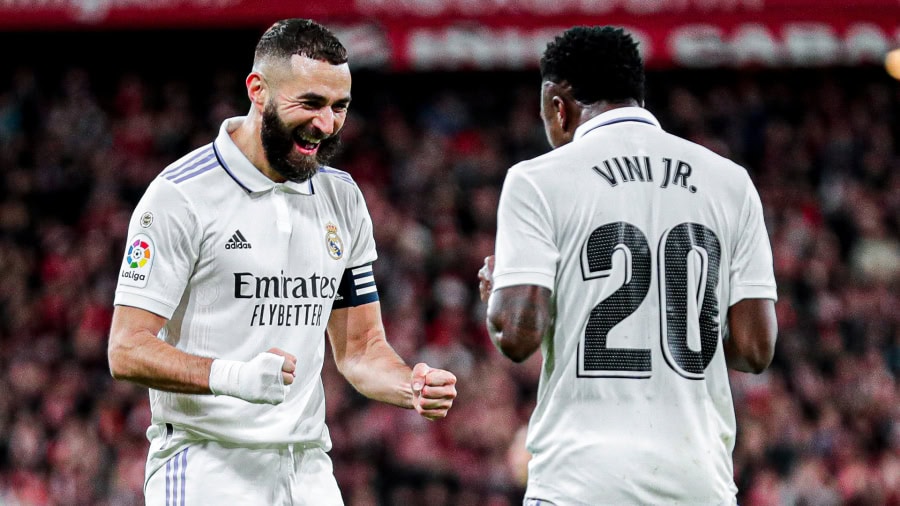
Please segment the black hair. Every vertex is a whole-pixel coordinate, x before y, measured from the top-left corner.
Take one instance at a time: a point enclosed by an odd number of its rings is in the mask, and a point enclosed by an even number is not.
[[[261,37],[256,47],[254,58],[255,62],[270,58],[289,58],[293,55],[300,55],[317,60],[325,61],[333,65],[338,65],[348,62],[348,57],[346,49],[332,32],[323,26],[311,20],[298,18],[279,20],[271,26]]]
[[[644,67],[637,43],[624,29],[610,26],[577,26],[567,30],[548,44],[540,62],[541,79],[559,83],[565,82],[570,85],[575,99],[587,105],[601,101],[622,102],[632,98],[642,105],[644,98]]]

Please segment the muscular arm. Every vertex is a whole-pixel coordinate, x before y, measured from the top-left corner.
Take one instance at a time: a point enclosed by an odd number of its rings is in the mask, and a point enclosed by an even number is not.
[[[211,394],[209,387],[209,376],[213,359],[186,354],[156,337],[166,320],[162,317],[142,309],[125,306],[115,306],[108,347],[108,357],[111,375],[118,380],[127,380],[147,387],[171,392],[197,394]]]
[[[724,343],[724,350],[727,364],[730,368],[740,371],[758,374],[765,370],[772,361],[777,334],[777,324],[773,301],[769,299],[745,299],[738,302],[729,308],[728,317],[730,336]]]
[[[414,397],[411,385],[411,370],[387,342],[381,316],[380,302],[372,302],[358,306],[333,310],[327,328],[337,367],[344,377],[362,394],[373,399],[409,409],[414,407]]]
[[[381,317],[380,302],[371,302],[357,306],[333,310],[328,323],[328,332],[338,369],[358,391],[369,398],[409,409],[414,409],[425,418],[434,420],[446,417],[457,394],[455,386],[457,379],[451,372],[440,369],[433,369],[424,363],[417,364],[411,370],[390,346],[386,339]]]
[[[548,288],[532,285],[523,285],[501,288],[493,292],[488,300],[487,325],[492,341],[504,355],[516,362],[523,362],[538,349],[551,323],[550,306],[551,292]]]

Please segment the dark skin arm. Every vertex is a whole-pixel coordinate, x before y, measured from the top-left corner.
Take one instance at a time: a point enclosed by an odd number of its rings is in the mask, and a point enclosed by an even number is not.
[[[521,285],[502,288],[493,293],[488,301],[487,324],[492,341],[503,354],[515,362],[522,362],[531,356],[540,346],[543,337],[548,330],[551,322],[550,309],[551,292],[547,288],[534,285]]]
[[[522,362],[532,355],[540,346],[543,337],[549,329],[551,322],[550,300],[551,296],[550,290],[544,287],[533,285],[522,285],[502,288],[492,293],[492,274],[494,266],[494,256],[485,258],[485,265],[479,272],[481,301],[488,302],[487,317],[487,327],[492,341],[503,354],[515,362]]]
[[[772,361],[777,335],[777,323],[773,300],[768,299],[745,299],[738,302],[729,308],[728,317],[730,334],[730,338],[724,341],[724,350],[727,364],[730,368],[740,371],[758,374],[764,371]]]
[[[537,350],[550,324],[550,291],[542,287],[527,285],[503,288],[492,294],[492,275],[494,264],[494,256],[485,259],[485,265],[479,272],[481,300],[488,302],[487,325],[492,341],[506,356],[517,362],[523,361]],[[769,299],[744,299],[729,308],[728,314],[730,337],[723,342],[727,366],[735,370],[758,374],[765,370],[772,361],[777,334],[777,323],[773,301]]]

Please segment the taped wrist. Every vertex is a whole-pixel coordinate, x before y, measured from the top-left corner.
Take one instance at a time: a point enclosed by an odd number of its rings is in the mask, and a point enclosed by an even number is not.
[[[209,379],[209,386],[212,393],[217,396],[224,395],[235,397],[253,403],[279,404],[284,401],[288,389],[283,383],[282,373],[281,369],[285,358],[275,354],[266,352],[258,355],[248,362],[220,359],[216,359],[212,362]]]

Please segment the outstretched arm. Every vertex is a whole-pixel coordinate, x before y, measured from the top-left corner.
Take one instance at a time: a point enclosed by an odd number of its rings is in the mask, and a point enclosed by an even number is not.
[[[284,399],[286,385],[291,385],[297,358],[281,350],[274,348],[248,362],[241,362],[221,360],[189,354],[177,349],[156,336],[167,320],[149,311],[133,307],[119,305],[115,307],[108,346],[108,358],[111,375],[118,380],[125,380],[158,390],[191,394],[217,394],[234,396],[252,402],[278,403]]]
[[[448,371],[431,368],[421,362],[411,370],[387,342],[381,316],[380,303],[376,301],[356,306],[333,310],[328,324],[328,332],[338,370],[361,393],[369,398],[409,409],[414,409],[428,419],[445,418],[456,396],[456,377]]]

